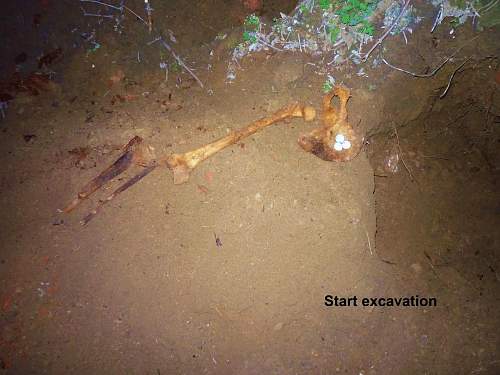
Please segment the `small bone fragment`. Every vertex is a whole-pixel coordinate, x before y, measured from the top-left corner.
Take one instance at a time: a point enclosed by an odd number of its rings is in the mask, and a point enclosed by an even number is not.
[[[314,130],[309,134],[300,136],[298,143],[305,151],[309,152],[326,161],[349,161],[356,157],[359,153],[362,147],[362,139],[347,121],[347,111],[346,106],[350,96],[350,91],[346,87],[340,86],[335,86],[333,90],[323,98],[322,127]],[[347,149],[340,148],[338,151],[334,148],[336,135],[343,135],[341,136],[351,143]],[[338,110],[331,105],[331,101],[336,95],[340,100],[340,107]]]

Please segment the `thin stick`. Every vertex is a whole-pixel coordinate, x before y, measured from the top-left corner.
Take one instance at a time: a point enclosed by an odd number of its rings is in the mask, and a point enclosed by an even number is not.
[[[149,24],[144,19],[131,9],[124,5],[118,6],[120,7],[116,6],[110,4],[95,0],[80,0],[80,2],[92,3],[100,5],[111,8],[122,12],[124,8],[126,10],[132,14],[146,25],[147,25]]]
[[[389,34],[398,23],[402,16],[405,12],[411,0],[406,0],[406,1],[400,13],[395,20],[388,30],[382,35],[368,51],[363,58],[362,61],[365,62],[376,47],[382,43],[383,41]]]
[[[401,156],[401,160],[403,164],[409,175],[412,182],[416,181],[416,180],[408,167],[403,157],[403,152],[401,147],[398,133],[396,127],[393,125],[397,141],[397,145]]]
[[[382,61],[388,66],[396,70],[410,75],[414,77],[423,78],[428,78],[433,76],[450,60],[451,56],[446,58],[445,58],[443,62],[437,66],[434,70],[429,73],[425,74],[420,74],[411,72],[402,68],[397,67],[391,64],[384,59],[386,58],[382,58]]]
[[[268,43],[264,40],[261,38],[257,38],[257,40],[266,46],[267,46],[277,51],[283,51],[283,49],[278,48]]]
[[[433,33],[438,25],[439,24],[441,23],[442,19],[441,17],[443,12],[444,8],[443,4],[441,3],[439,10],[437,14],[434,22],[430,32]]]
[[[119,7],[109,4],[99,1],[95,0],[80,0],[80,2],[94,3],[97,4],[101,5],[114,9],[121,11],[122,11],[122,7]]]
[[[365,228],[365,232],[367,239],[368,242],[370,255],[373,255],[372,246],[371,248],[371,243],[368,232]]]
[[[144,19],[131,9],[124,5],[123,6],[124,10],[125,9],[132,14],[138,19],[144,23],[144,24],[148,26],[148,21],[147,23]]]
[[[492,9],[496,4],[499,1],[497,0],[492,0],[491,2],[487,4],[483,7],[482,8],[477,10],[478,13],[485,13]]]
[[[82,9],[84,13],[83,15],[86,16],[94,17],[105,18],[114,18],[114,16],[112,15],[105,15],[90,13],[86,12],[82,7]]]
[[[458,70],[462,68],[467,62],[469,59],[470,61],[470,57],[469,57],[459,66],[457,67],[451,75],[449,79],[448,83],[444,91],[443,92],[439,97],[441,99],[445,97],[451,85],[451,83],[454,77]]]
[[[442,63],[437,66],[431,73],[425,74],[419,74],[411,72],[402,68],[397,67],[393,65],[388,62],[383,58],[382,59],[383,62],[390,67],[394,69],[419,78],[426,78],[430,77],[434,75],[452,58],[467,45],[471,42],[478,38],[481,35],[477,35],[466,42],[449,56],[444,59]]]
[[[172,55],[180,66],[182,66],[198,83],[202,88],[204,88],[204,84],[202,82],[196,75],[183,61],[175,52],[169,44],[165,42],[165,40],[161,37],[158,39],[161,43]]]

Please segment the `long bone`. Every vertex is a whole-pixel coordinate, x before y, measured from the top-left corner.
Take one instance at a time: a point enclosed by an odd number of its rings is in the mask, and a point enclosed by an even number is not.
[[[124,151],[116,161],[95,178],[85,185],[74,200],[62,211],[67,213],[73,210],[84,200],[108,182],[126,170],[133,165],[139,165],[145,168],[117,188],[114,192],[98,204],[95,209],[85,216],[81,222],[84,226],[97,214],[104,205],[112,200],[119,194],[135,184],[159,166],[166,166],[172,171],[174,184],[181,184],[187,182],[191,171],[200,163],[224,148],[228,147],[266,127],[279,121],[295,117],[302,117],[306,122],[315,119],[315,111],[313,107],[293,103],[277,111],[268,117],[257,120],[246,127],[236,131],[218,140],[194,150],[181,154],[171,154],[157,160],[151,154],[148,147],[142,143],[142,138],[136,136],[130,140],[128,144],[124,146]]]
[[[173,171],[174,184],[181,184],[187,181],[191,170],[195,168],[200,162],[208,158],[219,151],[235,143],[276,122],[292,117],[303,117],[305,121],[310,121],[314,119],[315,115],[315,111],[313,107],[303,106],[297,103],[293,103],[279,110],[270,116],[256,121],[245,128],[236,131],[214,142],[195,150],[182,154],[173,154],[168,156],[160,162],[167,165]]]

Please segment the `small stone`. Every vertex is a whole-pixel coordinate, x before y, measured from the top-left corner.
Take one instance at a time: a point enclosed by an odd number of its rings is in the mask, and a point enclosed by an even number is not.
[[[283,322],[281,322],[277,323],[273,328],[273,331],[278,331],[282,329],[284,324]]]
[[[420,263],[414,263],[410,266],[411,268],[416,274],[420,274],[422,271],[422,265],[421,267]]]

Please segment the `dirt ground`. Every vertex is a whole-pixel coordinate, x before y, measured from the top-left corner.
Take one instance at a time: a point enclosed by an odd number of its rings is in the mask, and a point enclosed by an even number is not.
[[[336,79],[352,89],[348,108],[350,122],[365,135],[366,144],[360,156],[348,163],[326,162],[300,149],[296,138],[318,126],[300,119],[279,123],[215,155],[194,170],[188,183],[174,186],[170,170],[159,169],[112,201],[85,227],[79,221],[121,182],[117,180],[68,215],[57,212],[74,198],[81,187],[113,161],[130,138],[139,134],[160,155],[197,148],[272,112],[294,100],[320,108],[324,78],[314,72],[315,58],[299,54],[258,54],[245,59],[234,84],[225,84],[228,47],[213,39],[221,32],[236,34],[249,9],[240,3],[212,0],[194,7],[186,2],[169,2],[156,7],[157,27],[173,30],[178,42],[175,47],[205,83],[204,89],[180,69],[166,75],[158,66],[162,56],[143,25],[127,20],[121,33],[82,14],[78,3],[41,1],[30,4],[7,4],[2,18],[1,78],[7,83],[15,70],[15,57],[27,53],[20,72],[24,77],[37,68],[36,57],[61,46],[64,55],[48,67],[53,83],[42,86],[38,96],[21,91],[10,103],[0,127],[0,236],[0,374],[370,374],[500,374],[499,337],[500,256],[499,129],[500,103],[499,28],[474,32],[468,24],[452,39],[445,24],[434,34],[414,33],[406,46],[401,40],[387,40],[387,56],[399,65],[428,72],[453,51],[471,59],[457,72],[446,94],[440,99],[458,63],[452,62],[431,78],[415,78],[386,67],[367,68],[368,77],[358,76],[353,65],[335,71]],[[435,297],[437,307],[325,306],[325,295],[365,298]],[[287,1],[265,2],[261,13],[268,19],[295,6]],[[90,53],[80,34],[95,28],[101,47]],[[142,1],[129,1],[132,9],[142,9]]]

